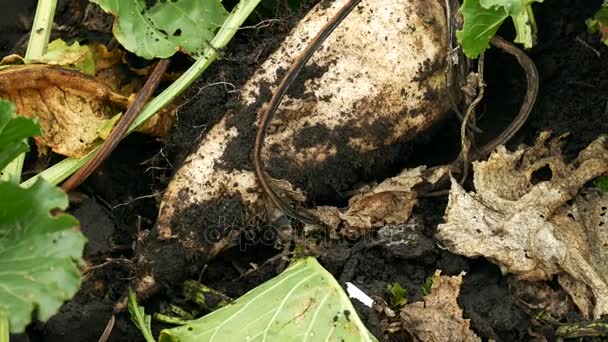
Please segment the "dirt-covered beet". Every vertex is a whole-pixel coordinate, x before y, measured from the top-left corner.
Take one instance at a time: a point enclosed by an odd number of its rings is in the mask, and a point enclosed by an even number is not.
[[[269,241],[251,234],[251,228],[243,236],[241,245],[227,251],[207,265],[199,263],[185,249],[165,248],[162,244],[143,246],[137,235],[149,233],[158,211],[158,194],[164,190],[170,177],[204,134],[239,97],[238,91],[254,71],[274,49],[299,16],[292,12],[289,16],[254,29],[242,30],[222,53],[224,58],[214,64],[192,88],[178,114],[179,119],[171,136],[162,144],[140,136],[129,137],[104,165],[80,190],[86,197],[73,205],[73,213],[80,218],[88,238],[87,257],[91,265],[100,265],[111,257],[114,261],[90,271],[79,294],[46,324],[38,323],[31,326],[26,335],[15,337],[15,341],[95,341],[104,329],[115,302],[123,296],[131,278],[142,274],[135,266],[133,247],[153,250],[154,265],[170,270],[171,283],[188,278],[201,279],[207,285],[236,297],[280,272],[285,263],[274,262],[240,279],[240,274],[254,263],[258,266],[277,252]],[[531,318],[517,304],[506,279],[494,265],[485,260],[470,260],[439,250],[434,241],[435,228],[442,220],[447,198],[423,198],[414,210],[414,219],[408,223],[415,233],[417,246],[402,244],[396,249],[383,246],[381,232],[361,241],[331,241],[321,244],[319,261],[341,282],[351,281],[371,295],[386,296],[386,283],[397,282],[409,289],[408,301],[420,300],[422,282],[438,268],[451,275],[467,272],[458,302],[478,336],[502,341],[530,340],[529,331],[542,331],[531,324]],[[539,29],[539,45],[528,52],[539,68],[541,81],[539,98],[528,122],[509,145],[533,142],[539,131],[571,132],[565,151],[572,154],[608,129],[607,97],[608,85],[608,48],[595,36],[587,33],[584,22],[602,2],[598,0],[582,3],[575,0],[554,0],[534,5]],[[485,80],[488,86],[479,124],[484,131],[481,141],[491,138],[507,124],[515,114],[525,91],[524,78],[518,65],[511,57],[492,48],[487,54]],[[408,158],[397,158],[387,174],[366,174],[361,180],[381,179],[405,166],[432,165],[449,162],[458,154],[459,122],[455,119],[445,122],[402,152],[411,151]],[[4,55],[12,50],[25,31],[14,29],[18,16],[8,9],[1,11],[0,46]],[[137,341],[141,338],[124,312],[119,314],[110,341]],[[150,311],[158,309],[161,302],[174,299],[180,288],[160,286],[158,291],[144,302]],[[383,317],[355,302],[355,307],[371,331],[379,335]],[[201,208],[183,214],[183,223],[194,222],[206,214]],[[512,32],[506,28],[502,34],[511,39]],[[225,211],[227,218],[236,213]]]
[[[267,143],[261,153],[270,176],[303,190],[309,202],[315,202],[350,189],[373,169],[384,170],[397,160],[401,144],[412,139],[444,117],[449,107],[445,78],[443,73],[446,27],[442,2],[434,0],[427,2],[396,1],[386,4],[367,0],[360,3],[312,57],[297,83],[280,105],[268,131]],[[164,194],[155,228],[144,244],[189,250],[190,258],[211,258],[236,243],[241,227],[263,224],[266,218],[265,197],[253,171],[251,153],[258,122],[271,95],[293,59],[345,2],[335,1],[314,6],[239,90],[239,99],[225,108],[225,113],[219,122],[212,126],[173,177]],[[156,263],[149,263],[152,277],[161,281],[174,278]],[[144,247],[141,262],[146,264],[157,252]]]

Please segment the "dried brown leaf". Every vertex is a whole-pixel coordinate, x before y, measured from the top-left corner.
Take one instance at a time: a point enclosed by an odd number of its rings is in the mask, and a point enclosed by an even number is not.
[[[572,297],[584,315],[588,315],[593,301],[593,315],[597,318],[608,313],[608,275],[605,260],[607,253],[605,246],[608,242],[605,224],[605,214],[608,203],[608,195],[599,191],[583,189],[589,182],[608,171],[608,145],[606,136],[600,137],[579,154],[578,158],[570,163],[564,161],[559,148],[561,136],[549,142],[547,133],[541,135],[535,146],[520,149],[511,153],[501,146],[488,160],[474,164],[476,193],[468,193],[453,179],[446,216],[446,223],[439,225],[437,237],[445,247],[453,253],[473,257],[482,256],[497,264],[503,272],[516,274],[520,279],[533,280],[546,280],[557,274],[564,288]],[[536,182],[541,170],[547,179]]]
[[[439,168],[428,171],[424,165],[417,168],[404,170],[398,176],[390,178],[371,188],[366,189],[360,193],[353,196],[349,201],[349,206],[345,210],[329,206],[319,206],[314,211],[315,215],[326,225],[342,236],[353,238],[363,235],[375,228],[379,228],[388,224],[396,224],[405,223],[410,216],[413,208],[417,201],[418,194],[416,188],[422,184],[427,183],[434,184],[442,175],[448,172],[447,168]]]
[[[109,87],[93,78],[79,72],[56,67],[40,65],[26,65],[22,66],[13,66],[0,71],[0,97],[12,101],[16,106],[17,114],[29,117],[38,118],[44,136],[35,138],[38,145],[50,147],[56,153],[72,157],[82,157],[92,149],[98,141],[100,132],[105,127],[107,120],[113,116],[112,106],[116,106],[124,108],[127,102],[126,98],[111,91]]]
[[[470,328],[470,319],[463,319],[463,311],[458,305],[457,300],[462,282],[463,273],[457,276],[442,276],[441,271],[437,270],[432,279],[431,293],[425,297],[422,301],[409,304],[401,309],[400,317],[403,324],[403,328],[409,332],[417,341],[432,342],[448,341],[453,342],[465,342],[482,341]]]
[[[34,138],[41,152],[45,151],[47,147],[56,153],[70,157],[82,157],[91,151],[107,134],[111,128],[116,114],[125,110],[130,99],[114,91],[121,81],[112,75],[116,74],[115,63],[120,62],[121,52],[109,52],[102,46],[96,46],[92,48],[97,58],[97,71],[108,72],[102,77],[94,78],[78,71],[40,64],[10,66],[0,70],[0,97],[15,102],[17,115],[38,118],[44,136]],[[175,106],[168,106],[142,125],[139,130],[147,134],[162,137],[168,134],[172,127],[175,115]]]

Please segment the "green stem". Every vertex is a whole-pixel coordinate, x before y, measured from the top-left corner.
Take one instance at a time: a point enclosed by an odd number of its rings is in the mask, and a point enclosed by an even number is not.
[[[191,322],[182,318],[169,316],[163,314],[157,313],[154,314],[154,319],[160,322],[168,324],[179,325],[185,325]]]
[[[0,316],[0,342],[9,342],[10,340],[9,326],[9,322],[8,317],[4,316]]]
[[[153,99],[143,108],[141,113],[130,128],[129,133],[136,129],[141,124],[152,117],[161,109],[175,99],[193,83],[218,57],[218,50],[224,48],[230,41],[238,29],[261,0],[241,0],[226,20],[208,47],[204,51],[201,57],[183,74],[157,97]],[[80,168],[86,161],[92,157],[98,147],[82,158],[67,158],[36,176],[23,183],[24,186],[30,186],[40,177],[56,185],[66,179]]]
[[[57,2],[57,0],[39,0],[37,7],[35,16],[25,57],[27,59],[37,59],[46,53],[46,51],[52,28]]]
[[[151,316],[145,314],[145,310],[144,307],[139,306],[135,293],[129,287],[128,294],[128,310],[132,321],[137,327],[140,331],[146,342],[155,342],[151,329]]]
[[[46,53],[47,48],[52,28],[57,2],[57,0],[39,0],[36,11],[25,56],[26,59],[37,59]],[[16,158],[5,168],[5,172],[2,180],[16,179],[20,181],[22,171],[25,158],[25,152]]]

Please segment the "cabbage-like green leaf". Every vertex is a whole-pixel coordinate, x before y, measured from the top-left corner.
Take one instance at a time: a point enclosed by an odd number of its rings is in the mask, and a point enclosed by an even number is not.
[[[41,134],[39,127],[33,120],[23,117],[15,117],[15,107],[11,102],[0,99],[0,176],[2,170],[16,157],[22,153],[28,151],[29,147],[26,138],[33,136],[37,136]]]
[[[215,35],[216,31],[221,27],[228,14],[220,0],[90,0],[98,4],[106,11],[116,16],[113,32],[118,41],[128,50],[141,57],[148,59],[169,57],[180,50],[195,57],[199,56]]]
[[[186,325],[161,331],[159,342],[243,341],[357,341],[377,341],[375,337],[367,330],[356,313],[349,299],[335,279],[312,257],[295,260],[281,275],[257,287],[230,304]]]
[[[85,240],[84,236],[77,230],[78,222],[74,217],[66,214],[52,215],[51,209],[65,209],[68,205],[67,195],[60,189],[43,180],[39,180],[27,189],[13,182],[0,182],[0,316],[8,317],[11,333],[21,333],[30,322],[34,311],[38,320],[45,321],[58,311],[63,302],[73,296],[80,287],[80,273],[76,264],[81,261]]]
[[[522,44],[525,48],[529,48],[534,45],[536,38],[536,24],[531,5],[534,2],[543,2],[543,0],[464,0],[461,9],[464,19],[463,29],[456,33],[458,39],[463,48],[463,52],[470,58],[476,58],[489,47],[490,41],[504,21],[511,16],[516,32],[516,36],[514,42]]]

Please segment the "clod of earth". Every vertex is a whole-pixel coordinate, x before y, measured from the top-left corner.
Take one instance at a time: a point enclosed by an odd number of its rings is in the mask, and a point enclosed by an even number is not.
[[[569,163],[565,162],[561,152],[561,136],[549,141],[549,133],[544,132],[534,146],[519,149],[511,153],[501,146],[487,161],[474,163],[474,193],[468,193],[453,179],[446,216],[446,223],[438,226],[437,238],[450,252],[473,258],[482,256],[497,264],[504,273],[512,273],[521,279],[536,281],[547,280],[556,274],[561,285],[571,296],[585,318],[592,314],[596,319],[608,313],[608,265],[605,261],[608,256],[608,235],[605,228],[607,219],[608,195],[598,189],[588,188],[594,179],[608,172],[608,137],[602,135],[581,152],[576,159]]]
[[[269,129],[262,157],[268,173],[287,188],[300,189],[307,193],[306,200],[313,201],[319,198],[335,198],[337,193],[351,189],[361,176],[387,167],[395,160],[403,157],[397,144],[413,139],[443,117],[449,108],[444,73],[444,56],[446,48],[446,23],[442,0],[420,1],[398,0],[387,2],[363,0],[334,32],[314,55],[282,102]],[[187,251],[213,256],[232,244],[240,226],[255,223],[265,212],[264,198],[253,171],[251,155],[259,113],[292,61],[326,22],[347,1],[339,0],[331,3],[323,2],[312,9],[296,26],[282,44],[263,64],[241,90],[240,102],[206,133],[199,145],[176,173],[164,196],[153,238],[175,242]]]

